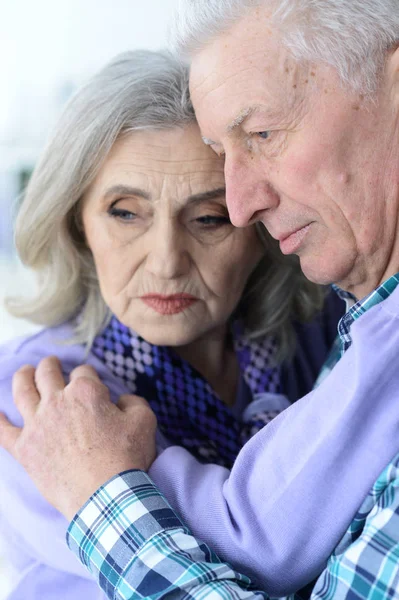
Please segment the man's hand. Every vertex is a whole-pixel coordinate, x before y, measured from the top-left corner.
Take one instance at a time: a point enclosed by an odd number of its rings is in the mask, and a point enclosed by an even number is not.
[[[136,396],[122,396],[117,405],[111,403],[108,389],[101,382],[93,368],[87,365],[76,368],[71,374],[69,385],[65,384],[58,359],[52,357],[42,360],[36,370],[30,366],[23,367],[14,375],[13,384],[14,400],[24,420],[23,429],[14,426],[0,413],[0,444],[23,466],[45,498],[70,520],[97,489],[114,475],[129,469],[148,470],[155,457],[155,440],[156,418],[146,401]]]

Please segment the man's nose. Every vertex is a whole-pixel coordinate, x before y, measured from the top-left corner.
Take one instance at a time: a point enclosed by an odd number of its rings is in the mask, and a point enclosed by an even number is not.
[[[237,160],[229,160],[226,155],[225,171],[226,189],[226,202],[231,222],[235,227],[244,227],[265,219],[267,211],[277,207],[279,203],[279,198],[277,193],[273,189],[269,181],[266,171],[262,171],[262,166],[256,159],[243,161]]]
[[[185,242],[185,237],[178,227],[175,227],[170,224],[163,223],[162,225],[155,229],[150,242],[150,249],[147,256],[146,267],[148,271],[158,278],[165,279],[173,279],[178,278],[186,274],[190,265],[190,254]]]

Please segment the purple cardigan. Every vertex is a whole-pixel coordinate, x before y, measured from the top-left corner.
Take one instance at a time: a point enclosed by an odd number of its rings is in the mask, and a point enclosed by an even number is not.
[[[340,489],[339,477],[335,477],[330,495],[324,495],[322,507],[311,488],[325,485],[332,473],[339,474],[340,464],[330,464],[328,443],[322,456],[317,456],[316,480],[310,468],[304,483],[303,477],[299,489],[295,489],[296,474],[295,451],[306,452],[306,448],[297,449],[291,441],[279,451],[272,434],[269,438],[271,459],[265,469],[256,464],[256,442],[251,441],[236,471],[239,476],[229,481],[227,469],[213,465],[200,465],[182,448],[169,448],[157,458],[150,472],[156,483],[183,515],[197,535],[211,541],[223,555],[229,549],[229,560],[241,564],[248,564],[248,550],[267,566],[267,571],[280,578],[279,569],[301,570],[313,555],[333,549],[375,478],[368,469],[358,470],[351,486]],[[104,595],[66,546],[65,535],[68,522],[42,498],[22,468],[4,450],[0,449],[0,527],[7,546],[7,554],[20,576],[9,600],[104,600]],[[85,362],[93,366],[110,390],[113,401],[127,390],[92,353],[86,358],[83,346],[60,344],[60,340],[71,337],[71,326],[67,325],[45,330],[31,337],[13,341],[0,348],[0,409],[16,424],[23,422],[12,401],[11,378],[16,369],[27,363],[35,365],[45,356],[55,354],[60,358],[66,375],[76,366]],[[285,376],[290,382],[286,394],[308,391],[326,354],[328,336],[319,322],[311,334],[306,330],[306,351],[302,347],[304,341],[299,332],[299,345],[295,360],[285,368]],[[314,452],[313,433],[316,426],[319,439],[330,430],[334,417],[340,414],[339,398],[336,407],[330,405],[325,419],[316,405],[311,419],[308,414],[298,426],[309,429],[309,451]],[[360,438],[358,452],[344,455],[349,467],[357,469],[364,452],[366,468],[370,463],[365,436]],[[317,524],[325,514],[331,514],[327,526],[318,531],[304,530],[299,525],[309,522],[309,514]],[[227,501],[239,506],[240,523],[230,520]],[[386,452],[396,453],[396,442],[385,436]],[[265,483],[261,488],[268,496],[255,494],[260,472]],[[256,566],[250,562],[247,569],[257,580]],[[295,516],[295,522],[285,523],[284,514]],[[303,549],[304,562],[295,552]],[[335,456],[337,442],[330,442]],[[389,458],[381,457],[381,469]],[[261,552],[266,540],[267,556]],[[380,419],[381,437],[385,434]],[[165,440],[159,439],[160,446],[165,446]],[[315,456],[309,455],[309,465]],[[247,473],[247,480],[240,476]],[[376,411],[383,412],[377,405]]]

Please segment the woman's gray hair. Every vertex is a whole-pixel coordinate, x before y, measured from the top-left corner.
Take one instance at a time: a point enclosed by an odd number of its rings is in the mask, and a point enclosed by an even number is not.
[[[109,310],[102,299],[92,255],[86,244],[80,221],[80,200],[95,177],[115,142],[121,136],[137,130],[169,129],[195,123],[195,116],[189,96],[187,67],[167,53],[144,51],[135,51],[120,55],[89,81],[69,102],[30,180],[18,215],[16,227],[16,246],[22,262],[38,274],[39,288],[36,297],[30,300],[10,299],[7,306],[13,314],[47,326],[56,325],[78,315],[74,341],[83,343],[90,347],[94,338],[105,325],[110,316]],[[305,280],[296,260],[284,259],[276,253],[273,242],[261,225],[257,227],[265,245],[265,256],[248,283],[242,301],[250,307],[245,312],[248,327],[254,336],[266,333],[276,334],[280,343],[280,356],[287,356],[293,345],[292,319],[309,319],[322,305],[324,294],[323,289]]]
[[[296,60],[314,63],[325,63],[335,68],[343,84],[354,91],[370,96],[376,91],[380,74],[385,62],[386,52],[399,41],[399,17],[398,0],[180,0],[172,35],[175,48],[182,56],[190,57],[201,49],[221,33],[227,31],[238,20],[252,9],[261,6],[270,8],[272,21],[281,34],[283,43]]]

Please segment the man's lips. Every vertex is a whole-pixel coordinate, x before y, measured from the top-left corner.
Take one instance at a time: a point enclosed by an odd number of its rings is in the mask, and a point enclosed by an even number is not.
[[[160,314],[165,315],[178,314],[199,300],[190,294],[180,293],[179,294],[167,295],[153,294],[149,294],[141,297],[141,300],[148,306]]]
[[[298,251],[309,231],[312,223],[306,225],[288,233],[281,234],[277,238],[280,244],[280,249],[282,253],[287,255],[292,254]]]

